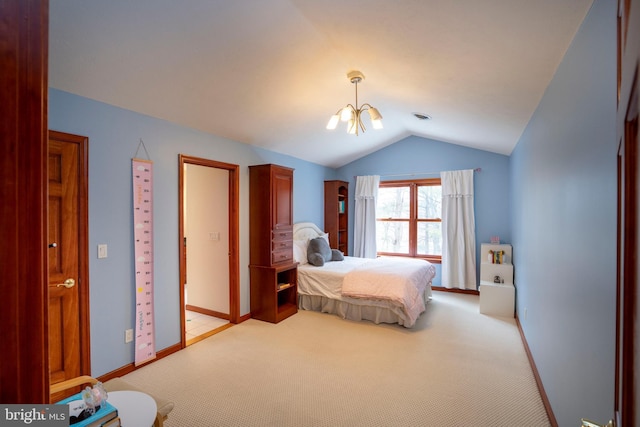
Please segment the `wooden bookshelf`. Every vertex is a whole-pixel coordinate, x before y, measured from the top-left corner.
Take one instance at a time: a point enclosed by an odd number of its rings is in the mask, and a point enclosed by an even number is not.
[[[344,181],[334,180],[324,181],[324,231],[329,233],[329,244],[332,249],[338,249],[348,256],[348,247],[349,239],[348,235],[349,183]]]

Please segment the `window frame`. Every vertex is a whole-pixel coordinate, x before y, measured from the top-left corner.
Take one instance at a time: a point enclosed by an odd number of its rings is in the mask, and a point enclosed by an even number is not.
[[[435,222],[442,223],[442,218],[432,218],[418,219],[418,188],[422,186],[441,186],[441,178],[424,178],[426,179],[404,180],[382,181],[379,184],[379,188],[401,187],[409,187],[409,196],[410,200],[409,209],[409,219],[403,218],[379,218],[376,213],[376,224],[378,221],[387,222],[409,222],[409,254],[400,253],[377,251],[377,256],[399,256],[423,259],[433,263],[442,263],[442,255],[426,255],[417,253],[417,237],[418,223],[423,222]]]

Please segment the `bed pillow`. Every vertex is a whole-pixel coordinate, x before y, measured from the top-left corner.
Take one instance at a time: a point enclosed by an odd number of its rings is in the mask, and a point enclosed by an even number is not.
[[[299,263],[301,265],[308,264],[307,253],[308,240],[293,240],[293,253],[294,261]]]
[[[322,236],[311,240],[310,239],[307,250],[307,262],[315,266],[323,266],[325,262],[334,261],[344,261],[344,254],[340,251],[336,249],[330,249],[328,242],[326,240],[326,236]]]
[[[309,263],[315,266],[323,266],[325,262],[331,261],[332,257],[332,251],[327,242],[323,237],[319,237],[310,240],[308,245],[307,252],[307,258]]]

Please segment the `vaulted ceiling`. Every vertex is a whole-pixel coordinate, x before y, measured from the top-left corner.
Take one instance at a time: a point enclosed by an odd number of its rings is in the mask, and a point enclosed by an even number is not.
[[[590,0],[107,0],[50,0],[50,24],[49,81],[51,87],[235,140],[335,168],[411,135],[415,135],[509,155],[517,142],[593,1]],[[355,101],[355,86],[345,77],[350,70],[360,70],[366,77],[358,86],[358,101],[373,104],[383,115],[384,130],[373,130],[365,113],[366,132],[358,136],[346,134],[344,125],[333,131],[324,129],[329,118],[340,108]],[[418,120],[413,113],[429,115],[432,120]]]

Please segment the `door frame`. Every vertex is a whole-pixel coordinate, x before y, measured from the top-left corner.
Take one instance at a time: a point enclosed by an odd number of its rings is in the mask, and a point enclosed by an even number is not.
[[[49,130],[47,142],[52,139],[78,145],[78,185],[77,189],[78,217],[78,276],[77,280],[78,294],[78,316],[80,337],[80,375],[91,374],[90,333],[90,292],[88,236],[89,232],[88,199],[88,137],[51,130]]]
[[[616,426],[635,425],[638,415],[635,405],[637,391],[635,341],[640,331],[636,326],[636,318],[639,308],[637,304],[638,294],[639,231],[638,220],[640,199],[637,186],[639,177],[638,172],[639,161],[638,136],[638,76],[636,71],[628,106],[625,110],[624,133],[620,141],[618,156],[618,261],[616,311],[616,339],[615,414]]]
[[[184,244],[185,235],[184,224],[184,203],[185,199],[184,190],[185,179],[184,174],[184,165],[189,164],[227,170],[229,174],[229,198],[228,202],[229,216],[229,305],[230,323],[237,324],[239,320],[239,194],[239,165],[221,162],[208,159],[179,154],[179,202],[178,206],[179,212],[179,282],[180,319],[181,329],[181,348],[186,348],[186,328],[184,292],[184,285],[187,273],[184,257],[185,253]]]
[[[629,44],[628,40],[636,40],[640,32],[640,22],[631,20],[632,2],[636,7],[639,2],[631,0],[618,0],[617,9],[617,110],[616,114],[618,146],[618,201],[616,303],[616,336],[614,421],[616,426],[637,425],[639,414],[635,404],[640,395],[640,385],[636,377],[638,373],[637,364],[640,359],[635,350],[640,338],[640,328],[636,325],[640,312],[638,281],[640,271],[640,200],[639,183],[640,149],[638,145],[640,134],[638,126],[640,103],[639,57],[638,45],[634,43]]]

